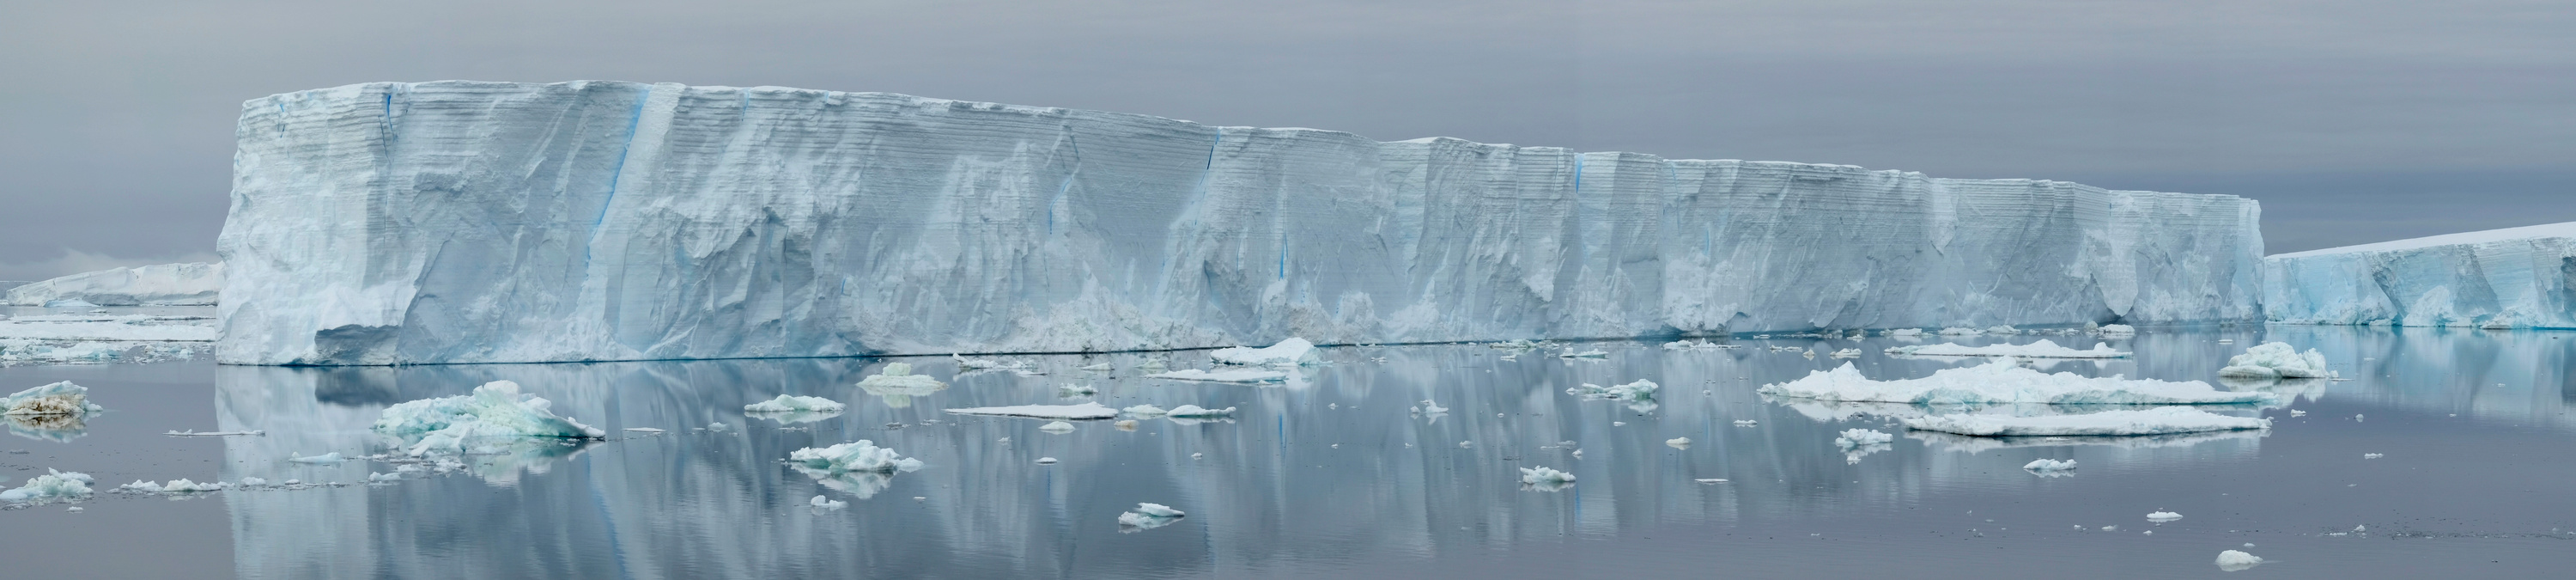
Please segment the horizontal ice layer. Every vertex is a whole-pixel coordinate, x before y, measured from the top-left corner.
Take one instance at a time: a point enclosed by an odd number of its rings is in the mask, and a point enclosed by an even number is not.
[[[22,339],[60,341],[139,341],[162,342],[212,342],[221,337],[221,329],[211,325],[186,322],[96,321],[42,321],[19,319],[0,320],[0,339]]]
[[[2240,430],[2267,429],[2270,423],[2269,419],[2227,416],[2185,407],[2160,407],[2151,409],[2108,411],[2088,414],[2021,417],[1997,415],[1947,415],[1903,420],[1909,429],[1988,437],[2045,436],[2132,436]]]
[[[1151,116],[952,101],[879,93],[592,82],[545,83],[367,83],[246,101],[239,122],[232,210],[218,245],[229,266],[220,361],[247,364],[397,364],[1016,352],[1221,347],[1303,336],[1323,344],[1669,335],[1829,328],[2251,319],[2260,313],[2258,205],[2241,197],[2114,191],[2057,181],[1936,179],[1916,173],[1801,163],[1685,160],[1436,139],[1382,142],[1328,130],[1215,127]]]
[[[2276,255],[2264,259],[2264,311],[2269,320],[2286,323],[2513,328],[2576,328],[2576,222],[2462,233]]]
[[[1999,344],[1979,346],[1970,346],[1951,343],[1932,345],[1907,345],[1886,349],[1886,353],[1893,355],[1920,356],[2007,356],[2021,358],[2116,358],[2127,357],[2131,353],[2115,350],[2106,344],[2097,344],[2093,349],[2081,350],[2060,346],[2049,340],[2042,339],[2026,345]]]
[[[215,305],[224,284],[224,265],[220,263],[182,263],[132,267],[121,267],[60,277],[8,288],[1,303],[22,306],[42,306],[58,300],[76,300],[99,306],[174,305]]]
[[[1066,419],[1106,419],[1115,417],[1118,411],[1093,401],[1074,405],[1028,405],[945,409],[949,413],[956,414]]]
[[[2068,404],[2245,404],[2269,402],[2276,397],[2270,393],[2220,391],[2201,381],[2174,382],[2149,379],[2097,378],[2061,372],[2053,374],[2022,368],[2006,357],[1979,366],[1938,370],[1925,379],[1869,380],[1849,362],[1829,371],[1811,371],[1808,376],[1790,382],[1765,385],[1756,390],[1763,395],[1829,401],[1904,403],[1923,405]]]

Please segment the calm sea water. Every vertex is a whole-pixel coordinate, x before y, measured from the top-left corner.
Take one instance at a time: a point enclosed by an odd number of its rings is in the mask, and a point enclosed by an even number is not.
[[[1204,354],[1021,357],[1049,374],[971,373],[932,393],[869,393],[853,385],[892,361],[950,380],[955,367],[943,358],[289,369],[188,363],[0,368],[0,390],[75,380],[112,411],[75,430],[14,429],[0,471],[11,483],[49,467],[93,473],[105,488],[136,479],[363,481],[386,464],[303,465],[285,461],[294,454],[383,452],[388,443],[366,429],[385,406],[509,379],[554,402],[557,412],[611,430],[609,441],[478,459],[466,473],[324,489],[230,491],[177,499],[101,493],[76,514],[54,504],[0,512],[0,565],[16,578],[621,578],[1656,577],[2153,578],[2565,577],[2576,560],[2575,332],[2255,326],[2229,329],[2157,329],[2112,343],[2134,359],[2046,365],[2074,374],[2208,380],[2228,356],[2267,339],[2321,350],[2350,381],[2240,386],[2280,391],[2286,404],[2223,412],[2275,418],[2272,430],[2170,438],[2008,441],[1909,434],[1888,421],[1911,409],[1766,402],[1753,388],[1843,363],[1764,347],[1862,348],[1854,364],[1874,379],[1918,377],[1976,361],[1893,359],[1878,353],[1898,340],[1741,340],[1742,350],[1675,352],[1644,343],[1594,343],[1606,360],[1567,360],[1469,345],[1325,349],[1330,362],[1274,387],[1141,380],[1131,368],[1150,357],[1196,367]],[[942,408],[1087,402],[1240,408],[1234,421],[1145,420],[1131,432],[1099,420],[1053,435],[1037,420],[956,417]],[[781,464],[791,450],[866,439],[926,462],[924,469],[877,480],[821,481]],[[843,400],[849,413],[803,424],[745,417],[741,406],[785,393]],[[1565,388],[1643,379],[1665,386],[1653,406],[1577,398]],[[1140,502],[1168,504],[1189,516],[1158,529],[1122,530],[1116,516]],[[1864,427],[1899,434],[1893,446],[1849,455],[1832,442],[1837,431]],[[1579,482],[1560,490],[1524,488],[1518,467],[1570,470]],[[2077,459],[2072,477],[2042,477],[2019,468],[2035,458]],[[2227,548],[2261,555],[2267,564],[2230,573],[2212,563]],[[261,437],[174,438],[164,430],[266,430]],[[1963,342],[2053,340],[2083,349],[2096,338],[2028,336]],[[840,511],[807,507],[815,494],[850,502]],[[1097,397],[1061,397],[1064,384],[1093,385]],[[2183,513],[2178,522],[2148,522],[2151,511]],[[1120,370],[1097,374],[1074,369],[1104,361]],[[1427,398],[1449,412],[1412,413]]]

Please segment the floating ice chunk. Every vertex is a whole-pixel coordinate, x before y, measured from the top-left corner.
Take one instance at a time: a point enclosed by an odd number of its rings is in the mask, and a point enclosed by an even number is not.
[[[1184,369],[1175,371],[1144,375],[1145,378],[1234,383],[1257,383],[1281,381],[1287,377],[1287,373],[1278,371],[1247,369],[1233,369],[1213,371],[1194,369]]]
[[[650,434],[659,434],[667,432],[663,429],[647,427],[633,427],[629,428],[624,428],[623,431]]]
[[[1221,409],[1212,409],[1202,408],[1195,405],[1184,404],[1169,411],[1167,416],[1184,418],[1201,417],[1220,417],[1231,416],[1235,411],[1236,407],[1228,407]]]
[[[1034,462],[1041,465],[1052,465],[1059,462],[1056,458],[1050,457],[1041,457]]]
[[[1140,503],[1138,507],[1119,516],[1118,521],[1124,531],[1139,531],[1167,525],[1186,516],[1183,512],[1160,504],[1148,503]]]
[[[2249,569],[2261,564],[2265,561],[2261,558],[2239,550],[2225,550],[2218,555],[2215,562],[2222,570],[2231,572]]]
[[[338,452],[331,452],[323,454],[310,456],[299,456],[291,453],[288,461],[296,463],[317,464],[337,464],[347,460]]]
[[[2098,330],[2099,333],[2105,335],[2134,335],[2136,332],[2135,328],[2129,325],[2121,324],[2110,324],[2101,326]]]
[[[2263,429],[2270,427],[2269,419],[2226,416],[2183,407],[2161,407],[2152,409],[2108,411],[2088,414],[2028,417],[2016,417],[1992,415],[1947,415],[1903,420],[1909,429],[1988,437],[2043,436],[2125,436]]]
[[[1923,329],[1913,328],[1900,328],[1885,331],[1885,336],[1898,337],[1918,337],[1924,335]]]
[[[1977,346],[1969,346],[1952,343],[1929,345],[1908,345],[1885,349],[1887,354],[1905,356],[2007,356],[2023,358],[2078,358],[2087,359],[2128,357],[2132,353],[2114,350],[2106,344],[2098,344],[2088,350],[2081,350],[2060,346],[2047,339],[2042,339],[2023,345],[2000,344]]]
[[[1714,484],[1727,483],[1728,479],[1718,478],[1698,478],[1693,480],[1698,483],[1705,484]]]
[[[1104,372],[1114,370],[1114,367],[1109,363],[1100,363],[1081,367],[1076,370],[1095,372]]]
[[[2162,511],[2155,511],[2147,515],[2147,519],[2158,522],[2167,522],[2182,519],[2182,515],[2174,512]]]
[[[1074,405],[1032,405],[946,409],[946,413],[969,415],[1004,416],[1055,419],[1110,419],[1117,415],[1118,411],[1095,402],[1086,402]]]
[[[89,485],[95,482],[91,476],[78,472],[63,472],[48,468],[47,474],[30,477],[19,487],[0,492],[0,501],[42,504],[51,502],[77,500],[92,495]]]
[[[189,437],[213,437],[236,436],[265,436],[264,430],[196,432],[192,429],[185,431],[166,431],[164,436]]]
[[[2302,410],[2296,410],[2294,409],[2290,411],[2290,416],[2295,417],[2305,416],[2308,413]]]
[[[192,493],[220,491],[226,486],[219,482],[198,483],[185,478],[180,478],[161,484],[160,491],[166,493]]]
[[[1849,359],[1861,357],[1863,353],[1859,348],[1846,348],[1835,351],[1830,354],[1831,358],[1842,359]]]
[[[1759,422],[1756,420],[1735,420],[1731,423],[1736,426],[1758,426]]]
[[[1059,420],[1050,422],[1040,427],[1041,431],[1058,434],[1068,433],[1075,430],[1075,426],[1068,422]]]
[[[1869,381],[1849,362],[1830,371],[1812,371],[1808,376],[1791,382],[1760,386],[1757,392],[1765,395],[1831,401],[1912,403],[1917,404],[1997,404],[2020,403],[2076,404],[2209,404],[2260,403],[2275,400],[2271,393],[2220,391],[2201,381],[2173,382],[2146,379],[2130,380],[2121,377],[2093,378],[2067,373],[2047,374],[2020,367],[2010,358],[1999,358],[1980,366],[1937,370],[1929,378]]]
[[[946,388],[946,384],[925,375],[913,374],[913,366],[909,363],[893,362],[885,364],[880,373],[865,377],[857,385],[862,389],[876,395],[926,395]],[[966,367],[961,362],[961,369]]]
[[[868,439],[821,448],[804,448],[791,452],[789,461],[800,466],[828,473],[859,472],[887,473],[918,470],[923,464],[917,459],[902,457],[892,449],[879,447]]]
[[[1419,408],[1420,412],[1427,414],[1447,413],[1449,409],[1438,405],[1435,400],[1427,399],[1421,401],[1422,406]]]
[[[2323,355],[2313,348],[2302,354],[2288,344],[2280,342],[2267,342],[2248,349],[2246,353],[2232,357],[2219,372],[2220,376],[2258,378],[2333,378],[2336,374],[2326,369],[2327,363]]]
[[[1837,446],[1847,449],[1851,449],[1880,444],[1890,444],[1894,437],[1890,434],[1868,429],[1850,429],[1841,432],[1835,440]]]
[[[1998,325],[1987,328],[1983,331],[1985,334],[2002,335],[2013,335],[2021,332],[2017,329],[2008,325]]]
[[[1949,327],[1940,330],[1938,334],[1944,336],[1975,336],[1983,333],[1975,328],[1959,327]]]
[[[1058,391],[1059,397],[1069,397],[1090,396],[1098,394],[1098,390],[1094,387],[1090,385],[1077,385],[1068,384],[1059,386]]]
[[[265,478],[255,477],[244,477],[238,483],[244,487],[260,487],[265,486],[269,483]]]
[[[1558,355],[1559,358],[1606,358],[1606,351],[1595,349],[1587,351],[1578,352],[1572,348],[1568,348]]]
[[[1679,449],[1685,449],[1693,443],[1688,437],[1678,437],[1665,441],[1666,445]]]
[[[468,395],[417,400],[397,404],[387,408],[372,426],[373,430],[413,443],[406,453],[417,456],[433,452],[462,453],[469,440],[493,438],[598,438],[606,436],[604,431],[552,413],[550,401],[521,392],[518,384],[510,381],[494,381],[476,388]]]
[[[2035,460],[2024,465],[2023,469],[2036,472],[2059,472],[2075,470],[2077,466],[2077,462],[2073,460],[2059,460],[2043,458]]]
[[[819,494],[809,499],[809,505],[813,508],[824,510],[835,510],[844,508],[848,505],[846,501],[831,500],[824,495]]]
[[[721,422],[712,422],[704,428],[710,431],[726,431],[730,429],[728,424]]]
[[[2380,453],[2366,453],[2362,456],[2366,459],[2378,459],[2384,457],[2384,454]]]
[[[1271,365],[1296,366],[1317,364],[1319,361],[1314,344],[1302,338],[1291,337],[1266,348],[1236,347],[1218,349],[1210,353],[1211,359],[1220,364],[1264,366]]]
[[[1653,399],[1660,386],[1650,381],[1641,379],[1634,382],[1606,387],[1598,385],[1586,383],[1578,387],[1566,389],[1566,393],[1588,399],[1599,399],[1640,401]]]
[[[1542,466],[1520,469],[1521,474],[1520,481],[1525,484],[1548,485],[1570,483],[1576,481],[1576,476],[1570,473]]]
[[[1131,415],[1147,417],[1165,415],[1168,411],[1152,404],[1140,404],[1120,410],[1123,412]]]
[[[89,403],[86,397],[86,388],[68,381],[62,381],[16,392],[3,399],[5,411],[0,413],[11,416],[81,416],[104,410],[97,405]]]
[[[968,359],[957,353],[952,353],[952,357],[961,371],[993,369],[1003,367],[1001,362],[991,359]]]
[[[1122,420],[1112,423],[1114,427],[1121,430],[1132,431],[1136,429],[1139,424],[1136,420],[1128,419],[1130,420]]]
[[[821,397],[797,396],[782,394],[773,399],[744,406],[744,411],[752,413],[784,413],[807,412],[838,413],[847,409],[844,404]]]
[[[382,482],[399,481],[403,477],[398,473],[379,473],[371,472],[368,477],[368,482]]]
[[[121,485],[118,489],[129,491],[149,493],[158,493],[164,490],[159,483],[145,480],[138,480],[131,483]]]

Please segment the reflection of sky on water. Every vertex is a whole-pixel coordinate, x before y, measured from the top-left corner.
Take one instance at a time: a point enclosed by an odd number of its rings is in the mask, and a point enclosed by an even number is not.
[[[300,465],[282,461],[291,454],[383,452],[389,443],[366,428],[390,403],[464,393],[485,381],[510,379],[555,402],[555,412],[610,430],[612,440],[562,451],[474,457],[466,474],[324,493],[228,493],[235,567],[245,577],[543,575],[561,577],[721,577],[1277,575],[1336,570],[1334,562],[1459,561],[1495,551],[1570,551],[1569,538],[1608,539],[1636,547],[1679,526],[1714,530],[1794,528],[1849,535],[1916,524],[1934,507],[2028,497],[2056,530],[2091,506],[2126,506],[2126,499],[2178,486],[2162,478],[2265,476],[2262,485],[2343,486],[2342,474],[2308,464],[2381,447],[2361,425],[2319,414],[2271,430],[2145,438],[1974,438],[1905,431],[1892,420],[1925,412],[1912,406],[1768,402],[1752,388],[1846,362],[1757,349],[1666,351],[1649,344],[1599,343],[1608,360],[1565,360],[1469,346],[1328,349],[1332,365],[1305,370],[1291,383],[1266,387],[1135,379],[1127,368],[1148,358],[1196,362],[1198,354],[1028,357],[1046,376],[985,372],[956,377],[946,360],[912,360],[951,387],[926,393],[869,393],[854,386],[886,361],[804,360],[320,369],[213,367],[215,429],[267,429],[268,437],[225,439],[223,477],[359,481],[388,464]],[[2564,383],[2574,341],[2527,333],[2276,327],[2140,335],[2111,342],[2137,358],[2053,365],[2051,372],[2206,381],[2225,358],[2268,337],[2319,348],[2354,381],[2226,386],[2279,392],[2290,409],[2369,409],[2369,429],[2408,429],[2410,413],[2566,429]],[[943,408],[1089,402],[1241,408],[1231,421],[1141,420],[1133,432],[1091,420],[1062,435],[1037,430],[1047,421],[946,415]],[[790,450],[868,439],[928,463],[917,472],[818,479],[779,462]],[[1889,358],[1877,352],[1895,341],[1875,339],[1751,342],[1867,352],[1852,363],[1873,378],[1915,377],[1976,362]],[[785,394],[820,396],[850,404],[848,412],[797,424],[744,416],[741,406]],[[1563,393],[1577,383],[1618,384],[1640,379],[1662,384],[1652,411]],[[1190,514],[1153,530],[1121,529],[1116,517],[1139,502],[1165,503]],[[1848,456],[1832,439],[1850,427],[1897,433],[1895,444]],[[1569,470],[1579,482],[1548,492],[1520,484],[1518,467]],[[2040,478],[2019,468],[2035,458],[2076,459],[2084,466],[2068,478]],[[2306,525],[2309,513],[2253,511],[2245,527]],[[1885,548],[1941,553],[1948,545],[1891,536]],[[813,510],[806,501],[817,494],[851,503],[845,510]],[[2282,408],[2230,407],[2223,413],[2286,418]],[[1784,558],[1828,558],[1793,545],[1766,547]],[[1451,412],[1426,416],[1407,412],[1428,398]],[[1098,396],[1066,396],[1063,384],[1092,384]],[[1640,555],[1684,563],[1693,548]],[[1942,337],[1973,344],[2033,338]],[[1978,411],[2047,413],[2091,410],[2050,408]],[[669,430],[651,437],[620,431],[630,426]],[[1117,373],[1075,370],[1106,360]],[[2209,567],[2196,543],[2191,571]],[[2047,336],[2077,349],[2094,341]]]

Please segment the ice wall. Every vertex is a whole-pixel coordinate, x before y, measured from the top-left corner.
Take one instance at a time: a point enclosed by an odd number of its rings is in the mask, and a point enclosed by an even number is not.
[[[75,299],[101,306],[174,305],[215,305],[224,284],[224,265],[220,263],[181,263],[131,267],[122,267],[71,275],[19,285],[5,291],[5,305],[41,306],[50,301]]]
[[[2445,235],[2276,255],[2265,259],[2265,309],[2269,319],[2283,323],[2419,326],[2537,327],[2576,328],[2576,222]]]
[[[1695,161],[1434,139],[1383,143],[1328,130],[1217,127],[1142,115],[962,102],[878,93],[591,82],[547,83],[368,83],[249,100],[240,119],[233,209],[219,244],[232,269],[219,359],[242,364],[365,364],[824,356],[864,354],[1141,349],[1263,344],[1296,334],[1323,343],[1599,337],[1905,326],[2238,320],[2260,316],[2258,205],[2236,197],[2114,191],[2055,181],[1934,179],[1915,173],[1781,162]]]

